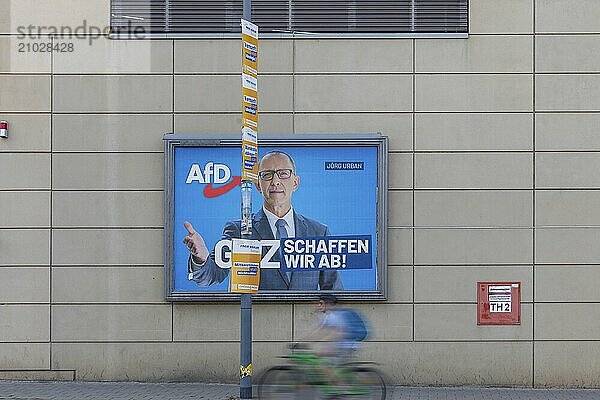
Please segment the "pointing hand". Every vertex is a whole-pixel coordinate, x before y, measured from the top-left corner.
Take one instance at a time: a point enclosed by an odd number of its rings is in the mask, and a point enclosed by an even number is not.
[[[209,256],[209,252],[202,237],[194,228],[190,222],[184,221],[184,226],[189,234],[183,239],[183,243],[185,244],[193,258],[194,262],[198,264],[203,264],[207,260]]]

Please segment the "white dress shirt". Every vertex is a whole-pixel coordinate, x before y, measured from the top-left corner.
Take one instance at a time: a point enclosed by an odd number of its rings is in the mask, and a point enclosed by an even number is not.
[[[295,229],[294,214],[292,206],[290,209],[283,217],[279,217],[273,213],[269,211],[263,207],[263,211],[267,218],[274,238],[278,237],[277,236],[277,231],[276,224],[277,220],[282,219],[286,221],[286,227],[285,227],[289,237],[295,237]]]

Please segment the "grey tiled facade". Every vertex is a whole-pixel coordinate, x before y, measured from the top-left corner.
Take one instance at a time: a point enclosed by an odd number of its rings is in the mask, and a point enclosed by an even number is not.
[[[261,134],[379,132],[390,137],[389,168],[388,301],[355,305],[371,318],[374,334],[360,356],[380,362],[393,383],[407,385],[468,385],[600,387],[600,173],[600,0],[470,0],[469,39],[261,39],[260,73]],[[19,39],[17,26],[109,25],[109,0],[0,0],[0,118],[10,122],[10,137],[0,143],[0,371],[39,378],[64,373],[80,380],[118,380],[236,382],[238,361],[239,305],[168,303],[163,298],[163,133],[237,135],[240,128],[239,39],[167,40],[52,39],[73,43],[73,53],[18,52],[19,42],[45,42],[51,39]],[[254,308],[254,365],[258,371],[279,361],[276,356],[286,352],[286,343],[297,338],[318,320],[314,309],[306,303],[258,304]],[[516,280],[523,283],[522,325],[483,328],[476,325],[476,281]]]

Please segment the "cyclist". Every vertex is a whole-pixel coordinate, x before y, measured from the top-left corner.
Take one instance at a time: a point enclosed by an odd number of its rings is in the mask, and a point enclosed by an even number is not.
[[[337,298],[330,294],[320,294],[316,309],[323,313],[321,324],[304,338],[304,342],[310,343],[321,342],[314,352],[294,352],[290,358],[292,362],[292,366],[277,366],[267,370],[260,380],[259,393],[261,399],[280,399],[283,394],[295,393],[296,398],[312,398],[317,393],[312,390],[318,390],[319,398],[336,399],[358,396],[381,400],[385,398],[385,383],[378,371],[369,366],[360,363],[345,363],[359,347],[360,342],[368,336],[368,326],[360,314],[350,308],[337,308]],[[308,349],[301,343],[292,343],[292,349]]]
[[[324,314],[320,325],[316,330],[311,333],[310,338],[314,340],[321,340],[326,342],[323,349],[317,354],[330,359],[334,365],[338,365],[349,359],[359,346],[359,342],[351,339],[350,331],[351,327],[347,318],[344,312],[337,309],[337,297],[331,294],[321,294],[317,305],[317,309]]]
[[[307,341],[321,341],[326,342],[315,354],[323,358],[324,362],[320,366],[320,370],[328,377],[330,381],[336,385],[344,385],[344,380],[343,375],[338,367],[349,359],[358,348],[360,343],[351,338],[350,331],[351,327],[344,311],[337,309],[337,297],[331,294],[321,294],[316,306],[318,310],[324,314],[320,325],[306,337]]]

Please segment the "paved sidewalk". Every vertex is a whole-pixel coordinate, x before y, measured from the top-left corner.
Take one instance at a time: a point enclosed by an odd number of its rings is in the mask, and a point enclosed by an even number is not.
[[[237,399],[239,394],[239,387],[234,385],[185,383],[143,383],[121,382],[42,382],[0,381],[0,400],[155,400],[175,400],[194,399],[227,400]],[[523,389],[501,388],[475,388],[409,387],[395,386],[389,388],[387,399],[392,400],[596,400],[600,399],[600,389]]]

